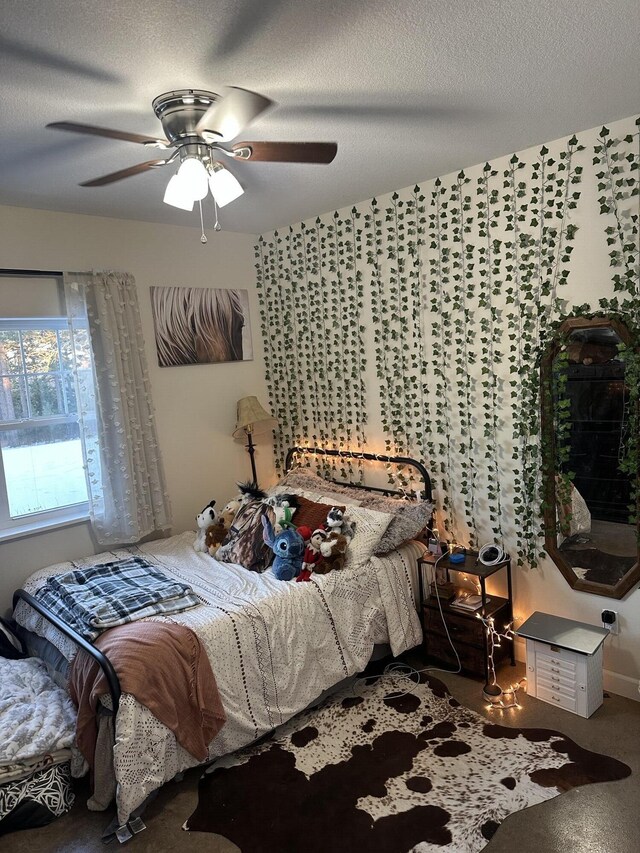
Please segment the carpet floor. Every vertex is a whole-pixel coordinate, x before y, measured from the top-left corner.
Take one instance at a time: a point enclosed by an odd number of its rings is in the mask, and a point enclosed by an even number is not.
[[[485,710],[479,682],[465,677],[438,673],[438,678],[446,682],[453,696],[464,705],[478,711],[490,722],[511,726],[552,729],[564,733],[585,749],[614,757],[632,767],[633,775],[620,781],[577,787],[564,794],[513,814],[504,820],[484,849],[486,853],[563,853],[569,849],[572,853],[631,853],[640,849],[640,823],[637,818],[640,765],[640,704],[612,694],[589,720],[582,719],[526,695],[522,695],[522,707],[497,714]],[[222,836],[205,832],[184,832],[181,827],[198,806],[198,781],[203,771],[194,768],[181,783],[167,784],[145,814],[146,830],[129,843],[129,849],[144,853],[190,850],[194,853],[237,853],[239,848]],[[83,780],[77,783],[77,801],[70,813],[45,828],[17,833],[2,838],[1,846],[15,853],[97,853],[105,849],[99,838],[113,813],[91,813],[86,810],[87,786]],[[508,682],[525,674],[520,663],[515,670],[506,665],[503,680]],[[307,850],[303,840],[299,850]],[[298,853],[295,849],[281,853]]]

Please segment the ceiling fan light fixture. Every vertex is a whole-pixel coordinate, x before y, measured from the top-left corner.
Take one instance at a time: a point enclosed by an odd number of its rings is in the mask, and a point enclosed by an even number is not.
[[[187,186],[182,182],[177,174],[172,176],[166,188],[163,201],[171,206],[188,211],[193,211],[194,201]]]
[[[200,159],[193,157],[189,157],[183,161],[178,170],[177,177],[184,188],[185,197],[190,197],[192,201],[202,200],[207,194],[209,188],[208,184],[206,167]]]
[[[239,197],[244,193],[244,189],[235,176],[220,163],[215,162],[209,175],[209,187],[218,207],[223,207]]]

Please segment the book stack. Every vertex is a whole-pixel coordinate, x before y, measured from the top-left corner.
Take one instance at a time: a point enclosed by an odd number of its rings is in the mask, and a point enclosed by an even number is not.
[[[432,596],[436,597],[445,602],[451,601],[455,595],[455,588],[452,582],[445,582],[441,583],[431,583],[430,590]]]
[[[481,595],[469,593],[461,593],[451,605],[465,610],[472,611],[479,610],[482,606],[482,599]],[[491,598],[487,598],[486,601],[489,602]]]

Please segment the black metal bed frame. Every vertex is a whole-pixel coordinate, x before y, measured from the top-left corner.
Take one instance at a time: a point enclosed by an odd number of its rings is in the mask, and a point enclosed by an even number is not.
[[[78,645],[92,657],[98,663],[104,674],[107,681],[113,706],[113,714],[117,714],[121,692],[119,680],[114,668],[110,661],[98,648],[68,625],[62,619],[52,612],[37,599],[25,590],[20,588],[13,593],[13,607],[14,611],[19,601],[22,600],[52,624],[62,633]]]
[[[92,643],[83,637],[26,590],[20,588],[14,592],[13,601],[14,611],[20,599],[52,624],[62,633],[78,645],[96,661],[104,674],[109,688],[114,717],[118,710],[121,691],[119,680],[114,668],[108,658]],[[400,465],[415,468],[420,475],[425,487],[423,495],[427,499],[431,499],[432,494],[430,477],[425,467],[419,461],[406,457],[398,457],[353,451],[342,451],[320,448],[293,447],[289,449],[286,459],[286,469],[289,470],[295,453],[338,457],[345,459],[363,460]],[[404,495],[398,491],[359,484],[354,484],[331,480],[338,485],[344,485],[382,493],[386,495]]]
[[[416,468],[424,484],[423,497],[428,500],[432,500],[432,489],[431,480],[426,468],[421,462],[408,457],[393,456],[356,451],[348,451],[310,447],[293,447],[288,450],[285,461],[285,471],[290,470],[295,454],[336,457],[342,459],[364,460],[369,461],[394,464],[400,466]],[[370,486],[365,484],[344,482],[332,479],[329,481],[338,485],[378,492],[388,496],[395,496],[408,497],[405,493],[393,489]]]

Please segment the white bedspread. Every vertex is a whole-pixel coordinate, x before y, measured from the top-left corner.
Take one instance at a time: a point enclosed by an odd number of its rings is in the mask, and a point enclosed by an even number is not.
[[[35,658],[15,660],[0,658],[0,766],[13,765],[39,758],[48,753],[52,753],[70,746],[74,738],[76,711],[69,696],[51,680],[43,663]]]
[[[387,557],[375,558],[360,568],[316,576],[308,583],[280,582],[269,571],[259,575],[232,564],[220,563],[192,548],[194,534],[189,532],[168,539],[153,542],[132,550],[143,554],[169,576],[189,583],[204,605],[170,617],[151,617],[156,621],[173,621],[195,630],[207,650],[227,716],[227,723],[209,747],[210,760],[248,744],[298,713],[328,688],[363,669],[370,658],[374,644],[389,642],[395,656],[421,642],[421,630],[414,602],[415,560],[423,547],[413,542]],[[114,763],[118,786],[117,801],[119,818],[123,820],[155,789],[198,761],[178,745],[173,734],[131,696],[123,693],[117,718]],[[16,610],[16,618],[23,626],[49,639],[71,660],[76,646],[21,602]],[[24,585],[32,593],[50,574],[69,570],[69,562],[35,572]],[[83,560],[81,565],[91,565],[126,553],[118,550]]]

